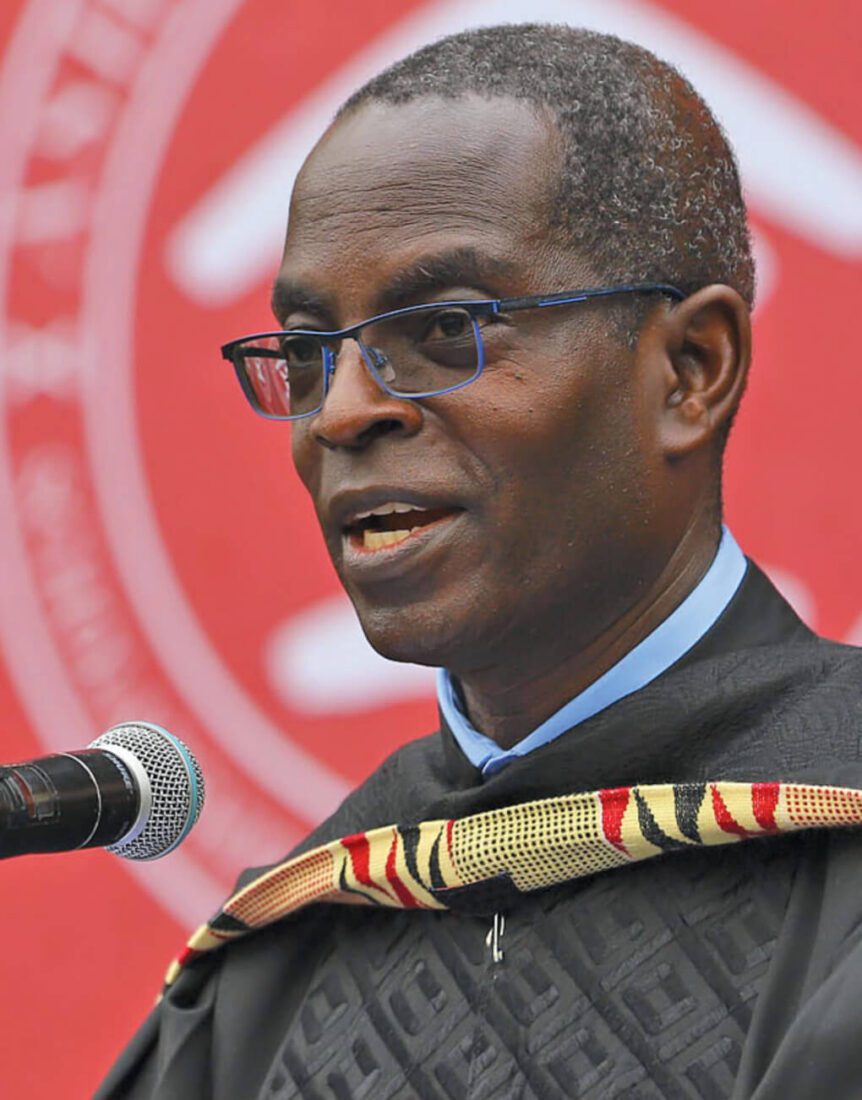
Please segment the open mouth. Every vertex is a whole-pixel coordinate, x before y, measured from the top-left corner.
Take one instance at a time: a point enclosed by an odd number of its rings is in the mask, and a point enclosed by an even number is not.
[[[372,551],[395,546],[435,524],[452,517],[460,509],[450,508],[423,508],[412,504],[392,502],[356,516],[344,527],[344,535],[355,548]]]

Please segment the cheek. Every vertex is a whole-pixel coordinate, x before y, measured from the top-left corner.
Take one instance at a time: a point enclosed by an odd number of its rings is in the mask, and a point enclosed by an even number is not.
[[[314,443],[308,423],[303,421],[292,422],[289,429],[291,433],[291,453],[293,464],[297,474],[308,492],[313,496],[319,483],[319,457],[317,453],[319,447]]]
[[[495,452],[495,464],[509,477],[519,478],[519,470],[535,476],[535,469],[541,469],[552,476],[560,472],[560,463],[554,456],[573,450],[594,421],[589,412],[597,396],[592,391],[597,389],[575,357],[566,359],[550,356],[537,363],[535,356],[525,353],[510,355],[504,365],[495,365],[483,389],[481,406],[475,414],[478,421],[476,428],[485,437],[489,449]]]
[[[628,389],[582,380],[582,385],[558,384],[565,376],[560,374],[555,383],[528,389],[519,405],[490,401],[488,416],[510,425],[508,445],[497,452],[497,471],[502,492],[502,512],[516,512],[515,521],[541,523],[543,543],[561,544],[586,526],[609,536],[618,529],[620,509],[627,512],[635,500],[642,498],[644,470],[637,441],[638,433]]]

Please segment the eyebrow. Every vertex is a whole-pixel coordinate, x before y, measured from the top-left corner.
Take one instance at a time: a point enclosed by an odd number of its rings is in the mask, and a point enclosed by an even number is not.
[[[464,246],[420,257],[393,275],[376,299],[374,313],[385,312],[409,304],[450,287],[470,288],[484,292],[489,298],[500,297],[500,280],[511,278],[515,265],[510,261],[484,254],[474,247]],[[292,313],[301,312],[316,315],[333,328],[338,327],[331,298],[282,276],[276,279],[272,289],[271,306],[276,318],[281,321]]]
[[[321,317],[334,328],[336,327],[332,303],[326,295],[316,293],[288,278],[278,277],[273,284],[271,299],[271,310],[280,323],[293,312],[302,312]]]
[[[461,247],[421,257],[395,274],[380,294],[377,305],[381,312],[414,302],[419,298],[452,287],[468,287],[483,291],[490,297],[499,297],[499,281],[512,276],[514,265],[509,261],[483,254],[474,247]]]

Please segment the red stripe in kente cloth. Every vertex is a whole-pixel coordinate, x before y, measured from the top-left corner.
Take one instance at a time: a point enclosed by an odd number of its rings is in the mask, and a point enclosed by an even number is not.
[[[413,908],[422,907],[418,901],[398,876],[396,868],[396,857],[399,840],[399,835],[396,829],[387,858],[386,867],[387,880],[393,888],[400,901],[405,908]]]
[[[734,819],[727,807],[716,785],[711,785],[712,795],[713,811],[717,822],[722,831],[742,837],[752,835]]]
[[[353,871],[357,881],[363,885],[374,889],[387,896],[387,891],[372,879],[370,872],[370,847],[366,833],[359,833],[341,838],[340,842],[347,850],[349,854]]]
[[[448,853],[450,860],[453,860],[453,832],[455,823],[454,819],[449,819],[446,824],[446,840]]]
[[[772,832],[778,832],[779,828],[775,820],[775,811],[777,807],[779,798],[780,784],[776,782],[762,782],[752,784],[752,802],[754,815],[759,825],[767,831]]]
[[[176,962],[181,968],[185,966],[203,952],[186,946],[179,954],[177,957]]]
[[[605,838],[615,847],[627,855],[629,854],[622,840],[622,822],[630,800],[631,788],[602,789],[598,792],[602,810],[602,828]]]

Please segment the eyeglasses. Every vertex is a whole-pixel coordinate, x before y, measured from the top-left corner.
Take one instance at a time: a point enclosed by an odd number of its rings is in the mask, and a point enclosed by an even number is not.
[[[373,379],[384,392],[394,397],[415,400],[454,392],[474,382],[482,374],[486,360],[483,331],[497,314],[572,304],[616,295],[658,293],[680,301],[686,295],[674,286],[660,282],[585,289],[531,297],[425,303],[383,313],[348,328],[334,331],[299,329],[254,334],[227,343],[221,348],[222,356],[232,364],[245,395],[256,413],[272,420],[296,420],[319,412],[327,396],[343,340],[354,340]]]

